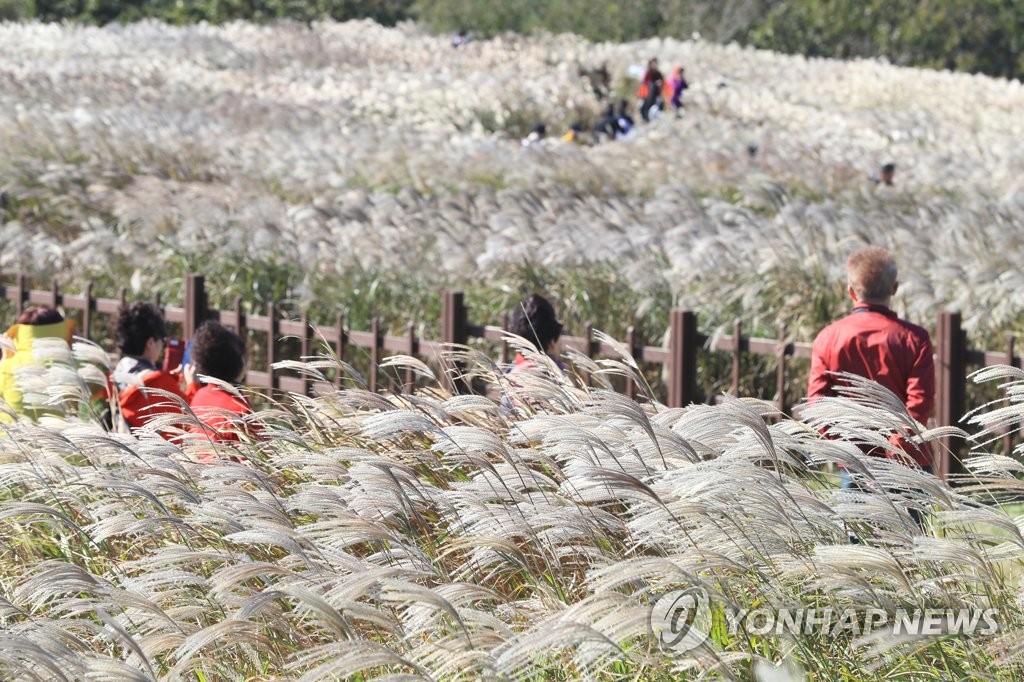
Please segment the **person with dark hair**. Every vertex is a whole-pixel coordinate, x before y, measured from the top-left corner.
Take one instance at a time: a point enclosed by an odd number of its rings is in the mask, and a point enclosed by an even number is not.
[[[583,143],[582,135],[584,131],[582,123],[578,121],[574,121],[570,126],[568,131],[560,138],[561,141],[579,144]]]
[[[508,331],[530,341],[539,352],[548,355],[563,370],[564,366],[555,355],[557,342],[563,329],[562,323],[558,320],[553,307],[549,301],[538,294],[530,294],[512,313],[510,317]],[[517,352],[511,372],[521,369],[529,365],[529,359]]]
[[[140,428],[158,414],[183,413],[182,405],[167,396],[158,394],[153,389],[175,394],[188,404],[197,389],[192,365],[184,365],[180,371],[164,371],[159,365],[164,352],[166,331],[163,316],[154,304],[139,301],[121,308],[115,323],[116,344],[122,355],[114,370],[112,378],[118,390],[118,404],[124,420],[131,429]],[[170,440],[172,434],[161,434]]]
[[[203,423],[205,428],[193,427],[192,431],[203,433],[219,441],[238,441],[240,433],[251,432],[239,417],[252,413],[252,407],[244,397],[222,384],[234,385],[241,380],[245,369],[245,344],[237,334],[215,321],[207,320],[195,332],[191,341],[191,357],[198,374],[217,379],[218,383],[205,383],[195,394],[190,403],[197,418]]]
[[[40,410],[24,408],[23,395],[17,384],[16,377],[20,369],[39,364],[33,353],[33,346],[36,340],[42,338],[61,338],[70,345],[73,333],[73,325],[56,310],[45,306],[29,307],[20,314],[15,324],[5,332],[14,351],[5,348],[0,364],[0,398],[5,402],[17,413],[36,418],[42,414]],[[11,417],[0,411],[0,421],[9,421]]]
[[[683,93],[689,86],[684,76],[684,67],[676,65],[674,68],[667,88],[669,92],[671,105],[677,116],[679,115],[680,111],[684,106],[682,101]]]
[[[524,148],[539,143],[545,138],[546,132],[546,125],[542,122],[537,122],[526,137],[522,139],[521,144]]]
[[[629,113],[629,103],[625,98],[619,100],[618,108],[616,113],[617,137],[621,138],[629,134],[632,130],[634,126],[634,120]]]
[[[891,162],[886,162],[880,166],[880,170],[876,173],[872,172],[869,176],[870,181],[877,185],[893,186],[894,182],[895,163]]]
[[[662,92],[665,84],[665,80],[663,75],[658,68],[658,61],[656,57],[649,60],[647,69],[643,77],[643,81],[641,87],[642,96],[641,115],[644,121],[650,121],[650,110],[661,102]]]
[[[608,139],[613,140],[616,138],[619,132],[613,105],[610,102],[604,109],[601,115],[597,120],[594,126],[594,133],[596,138],[600,139],[600,135],[605,135]]]

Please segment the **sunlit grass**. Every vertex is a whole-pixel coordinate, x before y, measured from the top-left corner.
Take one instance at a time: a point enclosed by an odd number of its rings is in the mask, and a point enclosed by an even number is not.
[[[454,356],[506,394],[505,407],[480,396],[452,396],[434,385],[410,395],[376,396],[357,389],[290,398],[252,418],[265,422],[268,441],[243,441],[237,450],[194,439],[175,446],[148,432],[133,437],[104,433],[68,400],[78,389],[51,381],[50,400],[64,399],[71,417],[54,416],[43,426],[21,421],[0,430],[0,629],[11,646],[0,649],[0,669],[6,679],[29,679],[31,670],[55,679],[377,679],[400,673],[407,679],[699,679],[713,670],[728,678],[854,680],[891,676],[964,678],[982,669],[994,679],[1014,680],[1022,671],[1014,653],[1024,621],[1016,595],[1024,557],[1024,541],[1010,514],[1020,510],[987,502],[1019,486],[1013,461],[977,453],[963,493],[928,475],[862,455],[850,442],[821,439],[818,427],[883,443],[888,429],[906,429],[927,441],[940,437],[890,414],[883,420],[857,416],[892,399],[867,384],[848,397],[820,401],[804,410],[810,425],[775,418],[771,405],[751,399],[676,410],[577,385],[556,375],[523,376],[514,384],[463,349]],[[719,625],[708,644],[686,654],[661,649],[646,623],[654,600],[667,589],[702,585],[720,609],[783,608],[996,608],[998,633],[870,641],[845,633],[757,636]],[[841,494],[828,474],[839,463],[888,482],[884,489]],[[917,529],[903,507],[927,509],[925,527]],[[607,362],[604,369],[628,373],[628,363]]]

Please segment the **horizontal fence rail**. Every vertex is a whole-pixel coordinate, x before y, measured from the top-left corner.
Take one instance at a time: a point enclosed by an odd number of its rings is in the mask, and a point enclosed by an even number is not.
[[[193,274],[186,277],[183,306],[162,305],[166,321],[181,325],[183,336],[188,339],[204,319],[215,319],[245,338],[248,331],[266,334],[265,370],[248,370],[244,384],[253,389],[311,394],[318,383],[311,377],[297,377],[272,369],[276,362],[308,357],[318,342],[326,343],[337,358],[344,361],[353,348],[367,351],[370,362],[367,386],[372,392],[380,389],[379,364],[384,354],[393,353],[437,361],[448,344],[466,344],[473,338],[499,343],[502,362],[510,362],[510,349],[504,337],[504,326],[471,324],[462,292],[444,292],[440,340],[419,339],[411,322],[403,335],[383,335],[375,318],[369,331],[349,330],[341,313],[330,324],[314,324],[304,315],[298,319],[284,319],[275,303],[269,304],[262,315],[246,313],[243,299],[237,296],[230,310],[208,308],[203,275]],[[810,359],[812,343],[788,340],[785,326],[781,326],[775,339],[743,336],[741,322],[735,321],[731,335],[709,335],[699,332],[696,313],[677,309],[671,311],[667,346],[644,345],[630,326],[623,344],[638,362],[662,365],[668,407],[682,407],[698,401],[697,369],[699,352],[716,351],[732,355],[730,393],[740,393],[741,363],[744,354],[774,357],[776,366],[774,403],[783,414],[789,410],[785,389],[790,376],[789,359]],[[956,425],[966,412],[967,367],[1000,364],[1021,367],[1021,357],[1014,354],[1015,337],[1008,334],[1006,351],[969,350],[958,312],[940,312],[933,341],[936,359],[936,404],[934,420],[938,426]],[[13,284],[0,283],[0,299],[10,301],[19,313],[28,305],[44,305],[82,313],[81,336],[92,339],[97,315],[114,316],[127,301],[125,288],[120,288],[116,298],[95,298],[91,282],[78,294],[61,291],[55,280],[47,290],[30,289],[21,274]],[[594,359],[620,357],[616,346],[596,340],[589,324],[581,336],[562,336],[559,345]],[[936,467],[942,477],[960,470],[958,461],[949,454],[958,452],[963,444],[947,438],[942,444]],[[453,367],[442,367],[441,378],[454,393],[472,390]],[[298,357],[281,355],[276,342],[284,337],[298,340]],[[416,384],[412,371],[407,370],[399,382],[407,392]],[[628,380],[622,390],[632,398],[638,387]],[[331,385],[341,386],[341,372],[336,372]],[[1010,449],[1012,433],[1005,436],[1005,446]]]

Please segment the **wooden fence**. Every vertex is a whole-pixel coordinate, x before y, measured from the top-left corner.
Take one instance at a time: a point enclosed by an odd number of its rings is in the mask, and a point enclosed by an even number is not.
[[[245,314],[242,297],[237,297],[231,310],[208,308],[203,275],[186,276],[183,306],[163,305],[166,321],[182,325],[183,338],[189,338],[203,319],[217,319],[244,338],[248,330],[267,334],[265,371],[247,371],[246,384],[254,389],[287,391],[308,394],[315,384],[311,378],[289,376],[271,369],[277,361],[298,358],[281,356],[274,341],[286,335],[298,339],[299,356],[308,356],[321,337],[343,361],[352,348],[364,349],[369,355],[368,389],[377,391],[379,383],[378,365],[384,353],[398,353],[430,359],[438,359],[445,344],[466,344],[474,337],[501,343],[502,361],[509,361],[509,350],[502,337],[503,327],[471,324],[462,292],[444,292],[440,341],[417,338],[411,323],[404,335],[383,335],[375,319],[369,331],[348,330],[340,313],[330,325],[314,326],[305,315],[297,320],[283,319],[275,303],[268,304],[265,315]],[[732,334],[712,337],[699,332],[696,313],[677,309],[670,312],[670,333],[667,347],[643,345],[630,327],[623,342],[637,361],[665,366],[667,405],[680,408],[698,400],[697,380],[698,353],[702,350],[725,352],[732,355],[731,393],[739,394],[743,353],[775,357],[776,368],[775,402],[783,413],[789,409],[786,392],[790,358],[810,358],[811,343],[788,340],[785,327],[781,325],[776,339],[743,336],[741,322],[736,322]],[[934,418],[937,425],[956,425],[967,410],[967,368],[1001,363],[1021,367],[1020,357],[1014,354],[1014,337],[1009,335],[1006,351],[968,350],[959,312],[941,312],[938,318],[935,337],[937,394]],[[44,305],[82,312],[81,336],[92,338],[95,314],[114,315],[127,299],[123,287],[115,299],[93,297],[91,283],[80,294],[63,293],[55,280],[48,290],[30,290],[23,275],[13,285],[0,283],[0,299],[11,301],[19,312],[28,305]],[[616,349],[595,339],[588,324],[582,336],[563,336],[559,344],[593,358],[618,357]],[[958,452],[963,443],[944,441],[936,472],[944,476],[959,469],[958,460],[949,454]],[[445,375],[448,387],[456,391],[469,391],[468,385],[455,384]],[[403,378],[406,390],[415,382],[410,370]],[[628,381],[624,392],[632,397],[636,386]],[[340,386],[340,371],[333,382]]]

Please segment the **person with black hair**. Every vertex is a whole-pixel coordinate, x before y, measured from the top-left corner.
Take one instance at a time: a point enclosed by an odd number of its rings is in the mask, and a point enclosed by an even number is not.
[[[529,147],[541,142],[545,138],[546,132],[546,125],[542,122],[538,122],[533,127],[527,137],[523,138],[521,142],[521,147]]]
[[[139,301],[121,308],[115,323],[116,344],[122,355],[111,376],[118,390],[118,404],[125,423],[132,429],[140,428],[159,414],[183,413],[182,405],[165,395],[158,394],[154,389],[174,394],[187,404],[197,390],[192,365],[186,365],[174,371],[164,371],[159,364],[164,353],[166,331],[163,315],[153,303]],[[166,439],[172,439],[173,433],[161,433]]]
[[[548,355],[564,371],[564,366],[556,356],[556,345],[563,329],[562,323],[558,320],[553,307],[547,299],[535,293],[526,298],[512,313],[510,317],[508,331],[531,342],[538,351]],[[531,361],[520,353],[517,353],[510,373],[529,367]]]
[[[869,180],[876,185],[893,186],[894,182],[895,163],[891,162],[887,162],[881,165],[878,172],[872,172],[869,176]]]
[[[644,121],[650,121],[650,111],[654,108],[662,109],[662,98],[665,81],[664,77],[658,67],[658,61],[656,57],[649,60],[647,69],[643,77],[641,88],[642,95],[641,115]]]
[[[203,427],[193,427],[192,431],[206,434],[219,441],[238,441],[240,433],[253,433],[240,417],[251,414],[253,410],[248,400],[224,384],[234,385],[241,381],[245,370],[245,344],[237,334],[215,321],[209,320],[202,323],[193,335],[191,342],[191,357],[198,375],[210,377],[219,381],[205,383],[195,394],[190,403],[197,418],[203,423]]]
[[[617,123],[617,118],[613,106],[610,102],[606,106],[594,126],[595,137],[599,139],[601,134],[606,135],[608,139],[613,140],[618,136],[619,131]]]
[[[629,102],[625,99],[620,99],[616,115],[617,138],[623,137],[629,134],[632,130],[634,126],[634,120],[629,113]]]

